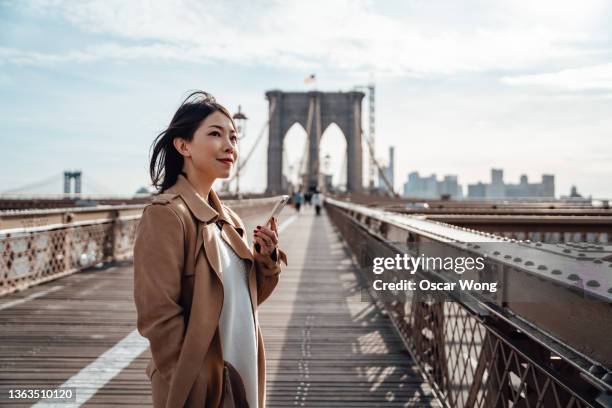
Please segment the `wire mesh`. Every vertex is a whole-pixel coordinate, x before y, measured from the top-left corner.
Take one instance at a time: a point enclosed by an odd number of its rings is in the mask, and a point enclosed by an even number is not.
[[[379,304],[385,308],[412,356],[444,404],[450,407],[576,407],[599,406],[595,401],[598,391],[592,387],[585,387],[583,383],[569,381],[572,375],[555,369],[551,359],[554,353],[534,344],[513,327],[477,315],[458,301],[430,299],[416,291],[412,296],[391,301],[379,299]],[[371,286],[373,273],[363,273],[376,257],[393,256],[394,251],[391,245],[374,232],[384,230],[384,226],[326,203],[327,212],[361,267],[364,286]]]

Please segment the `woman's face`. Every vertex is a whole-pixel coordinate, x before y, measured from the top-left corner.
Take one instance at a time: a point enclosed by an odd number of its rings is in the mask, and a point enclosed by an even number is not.
[[[203,121],[195,132],[192,141],[188,143],[188,149],[192,159],[192,163],[197,173],[207,178],[217,179],[218,178],[228,178],[237,160],[237,134],[230,119],[222,113],[217,111],[211,114]]]

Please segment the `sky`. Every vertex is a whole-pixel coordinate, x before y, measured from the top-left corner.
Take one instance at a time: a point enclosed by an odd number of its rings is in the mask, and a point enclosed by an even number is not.
[[[522,173],[535,183],[545,174],[556,175],[556,196],[566,195],[574,184],[585,197],[612,198],[612,25],[612,2],[600,0],[566,1],[539,0],[343,1],[114,1],[10,1],[0,0],[0,192],[37,193],[61,193],[63,170],[82,170],[84,194],[131,194],[150,183],[148,172],[149,149],[154,138],[165,127],[189,90],[206,89],[233,112],[240,105],[249,118],[240,152],[248,153],[263,130],[265,134],[241,176],[241,191],[263,191],[266,183],[266,90],[301,91],[349,91],[373,81],[376,86],[376,149],[381,163],[385,163],[389,145],[396,148],[395,189],[400,192],[409,172],[417,171],[422,175],[458,174],[460,184],[490,181],[490,168],[503,168],[506,183],[517,183]],[[330,171],[342,179],[344,138],[334,125],[322,135],[322,154],[331,154]],[[288,163],[298,168],[306,134],[297,125],[287,134],[285,149]],[[316,84],[304,84],[304,78],[315,73]]]

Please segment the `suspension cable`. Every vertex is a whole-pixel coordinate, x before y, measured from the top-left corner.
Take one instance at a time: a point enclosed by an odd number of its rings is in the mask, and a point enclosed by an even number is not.
[[[387,178],[383,170],[378,161],[374,155],[374,150],[370,140],[363,135],[363,130],[361,130],[362,137],[366,140],[370,157],[374,163],[378,171],[390,193],[394,197],[400,197],[400,195],[396,193],[393,187]]]
[[[6,194],[19,193],[24,191],[33,190],[40,187],[43,187],[54,181],[57,181],[57,178],[63,174],[61,173],[57,173],[44,179],[39,181],[30,183],[26,185],[8,190],[2,191],[2,194]]]
[[[298,185],[302,182],[299,180],[302,169],[307,162],[305,160],[308,156],[309,161],[310,151],[309,147],[310,145],[310,132],[312,127],[312,123],[314,106],[314,99],[310,97],[306,126],[306,133],[305,154],[302,155],[299,165],[298,170]]]
[[[255,142],[248,154],[246,155],[245,159],[240,161],[239,165],[236,172],[229,178],[225,182],[229,187],[229,183],[236,177],[237,173],[241,171],[246,165],[253,154],[256,148],[263,137],[265,130],[269,127],[270,119],[275,110],[276,106],[276,101],[277,100],[273,99],[268,119],[264,124],[261,129]]]

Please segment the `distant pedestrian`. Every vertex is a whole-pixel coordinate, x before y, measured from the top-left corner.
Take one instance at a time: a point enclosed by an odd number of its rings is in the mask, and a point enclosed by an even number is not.
[[[321,215],[320,214],[323,202],[323,198],[321,194],[317,191],[315,191],[312,197],[313,204],[315,205],[316,213],[317,216]]]
[[[307,191],[304,195],[304,204],[307,205],[311,205],[312,192],[311,191]]]
[[[301,192],[299,190],[295,192],[294,197],[295,207],[297,212],[299,213],[300,211],[301,206],[303,202],[303,196]]]

